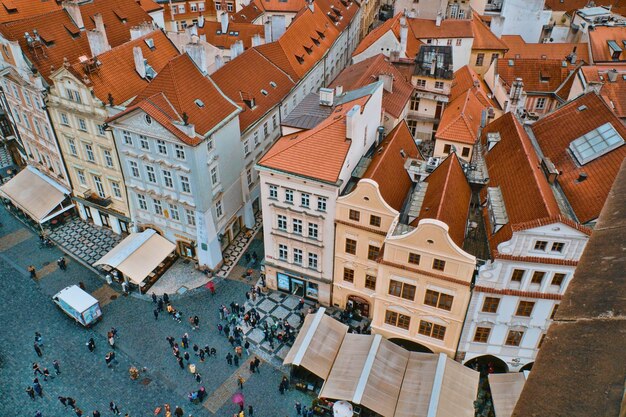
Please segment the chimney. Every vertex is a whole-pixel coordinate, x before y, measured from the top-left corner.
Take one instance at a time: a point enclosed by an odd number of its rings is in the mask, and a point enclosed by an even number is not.
[[[602,88],[603,84],[602,82],[598,81],[589,81],[587,85],[585,92],[593,92],[597,94],[599,94]]]
[[[252,36],[252,47],[258,46],[263,44],[264,42],[258,33]]]
[[[307,0],[307,4],[308,8],[312,11],[310,12],[314,12],[314,0]]]
[[[203,15],[201,13],[198,17],[198,24],[197,22],[198,27],[203,28],[204,26],[205,20]]]
[[[358,120],[361,108],[359,105],[355,105],[346,115],[346,139],[354,140],[358,138],[355,137],[357,132],[356,132],[358,124]]]
[[[220,69],[223,65],[223,59],[222,55],[216,55],[215,58],[215,69],[216,71]]]
[[[378,81],[382,81],[383,83],[383,87],[384,91],[391,93],[393,93],[393,75],[389,74],[379,74],[378,77]]]
[[[404,25],[401,25],[400,30],[400,57],[406,58],[407,43],[408,35],[408,27],[406,24],[406,20],[403,16],[400,20],[404,19],[405,23]]]
[[[286,29],[286,15],[273,15],[271,19],[272,32],[273,40],[277,40],[285,33]]]
[[[273,42],[272,33],[272,23],[271,25],[272,16],[269,16],[267,21],[264,24],[265,33],[264,34],[265,38],[265,42],[268,43]]]
[[[335,95],[337,96],[341,96],[343,93],[343,86],[341,85],[339,85],[335,87]]]
[[[87,32],[87,36],[90,48],[93,56],[96,56],[111,49],[111,47],[108,42],[102,16],[100,13],[93,15],[95,25],[95,29]]]
[[[154,29],[153,25],[150,23],[145,22],[145,23],[140,24],[130,29],[131,40],[134,40],[146,35],[153,31]]]
[[[62,3],[63,8],[70,16],[70,17],[76,26],[81,30],[85,29],[82,17],[78,3],[74,0],[68,0]]]
[[[230,48],[231,52],[231,59],[235,59],[238,56],[242,54],[244,49],[243,46],[243,41],[239,41],[235,42]]]
[[[228,33],[229,19],[228,13],[223,13],[220,18],[221,20],[221,32],[224,33]]]
[[[190,43],[185,46],[185,50],[189,56],[194,62],[199,69],[206,75],[208,73],[208,69],[207,54],[203,44],[197,43]]]
[[[133,49],[133,55],[135,66],[135,68],[140,77],[145,79],[146,77],[146,73],[145,64],[141,47],[137,46],[136,45]]]
[[[443,17],[441,12],[438,12],[437,16],[436,17],[435,25],[438,27],[440,27],[442,22]]]
[[[607,72],[607,77],[609,81],[609,82],[613,83],[617,81],[618,73],[616,69],[612,69]]]
[[[329,88],[320,88],[319,93],[319,95],[320,105],[332,107],[334,103],[334,90]]]

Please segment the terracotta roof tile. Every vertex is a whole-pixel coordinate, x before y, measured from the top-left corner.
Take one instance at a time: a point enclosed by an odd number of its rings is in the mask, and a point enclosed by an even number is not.
[[[591,3],[590,0],[545,0],[545,7],[554,11],[566,11],[577,10],[586,7]],[[594,0],[593,3],[597,6],[617,6],[620,2],[620,0]]]
[[[472,68],[466,65],[457,70],[454,74],[450,94],[450,101],[454,100],[461,95],[466,93],[470,89],[479,86],[486,94],[490,91],[487,86],[478,74]]]
[[[626,76],[626,66],[622,65],[617,65],[613,66],[590,66],[581,68],[582,73],[587,83],[592,82],[601,82],[602,86],[600,91],[600,95],[616,114],[619,118],[626,118],[626,79],[623,78]],[[610,81],[608,77],[608,72],[612,70],[617,70],[617,78],[615,82]]]
[[[576,49],[577,60],[590,64],[588,43],[526,43],[522,37],[518,35],[503,35],[501,39],[505,43],[508,48],[508,52],[504,56],[508,58],[543,59],[554,59],[563,60]]]
[[[242,132],[265,115],[267,111],[278,105],[291,90],[295,84],[285,73],[261,54],[253,47],[211,75],[211,77],[223,92],[243,109],[239,116],[240,122],[240,128]],[[255,107],[251,109],[243,102],[244,96],[254,98]],[[260,90],[265,90],[268,94],[263,94]]]
[[[473,87],[446,105],[437,130],[435,134],[436,140],[441,139],[473,145],[477,138],[482,116],[482,112],[490,107],[484,104],[488,97],[480,98],[483,94],[479,88]]]
[[[376,150],[371,162],[362,178],[369,178],[375,181],[378,185],[382,196],[387,203],[396,210],[401,211],[404,202],[411,189],[413,183],[404,166],[407,158],[415,158],[423,159],[404,120],[395,127],[379,145]],[[406,157],[402,157],[401,150],[405,153]]]
[[[164,9],[160,4],[158,4],[153,0],[136,0],[136,1],[144,11],[148,13]]]
[[[336,109],[330,117],[313,129],[281,137],[261,159],[258,165],[334,184],[338,181],[346,157],[351,145],[351,140],[346,139],[346,113],[356,105],[365,106],[370,96],[366,96],[346,103]]]
[[[326,16],[330,23],[340,32],[341,32],[348,27],[357,13],[360,7],[357,1],[351,0],[314,0],[314,6],[315,8],[319,7]]]
[[[200,36],[204,35],[208,43],[222,49],[228,49],[236,42],[240,40],[243,41],[244,48],[247,49],[252,46],[252,38],[257,35],[264,38],[264,26],[250,23],[241,23],[230,21],[226,32],[222,34],[222,27],[220,22],[209,21],[205,21],[204,26],[197,29]]]
[[[504,51],[508,49],[508,46],[492,32],[488,26],[482,21],[476,12],[473,12],[471,23],[472,23],[472,29],[474,40],[472,46],[472,50],[500,50]]]
[[[297,13],[306,6],[306,0],[289,0],[285,1],[277,0],[258,0],[258,4],[264,11],[269,12],[284,12]]]
[[[140,5],[135,2],[126,0],[92,0],[92,1],[80,4],[80,9],[84,25],[86,30],[91,30],[95,28],[95,24],[92,17],[96,14],[101,13],[106,30],[108,41],[112,48],[118,46],[130,40],[130,29],[143,23],[148,22],[152,22],[152,18]]]
[[[532,220],[527,222],[519,223],[512,226],[512,231],[520,231],[552,224],[559,222],[564,224],[587,235],[591,235],[592,231],[591,229],[580,224],[575,222],[572,220],[561,215],[554,217],[550,217]]]
[[[253,0],[247,5],[242,8],[236,13],[235,13],[230,16],[231,22],[236,23],[251,23],[265,12],[261,8],[259,0]]]
[[[57,1],[51,0],[6,0],[0,2],[2,4],[0,7],[0,23],[4,23],[17,20],[28,18],[61,9],[61,5]]]
[[[484,156],[489,175],[489,181],[486,187],[499,187],[509,222],[494,234],[487,208],[484,209],[484,216],[485,226],[491,250],[497,250],[497,245],[509,239],[512,235],[514,225],[548,217],[555,217],[561,214],[555,197],[540,167],[540,161],[533,147],[530,139],[517,119],[511,113],[507,113],[486,126],[483,130],[481,138],[483,148],[487,150],[487,134],[492,133],[499,133],[500,141]],[[481,200],[485,202],[486,188],[482,194]]]
[[[532,126],[532,130],[544,155],[549,158],[560,172],[557,180],[579,221],[584,224],[598,217],[622,162],[626,157],[626,146],[623,145],[581,166],[575,160],[568,148],[572,141],[608,122],[614,127],[622,138],[626,140],[626,128],[601,98],[594,93],[589,93],[570,102],[538,121]],[[579,176],[583,172],[588,176],[584,181],[578,182]],[[580,108],[585,105],[585,109]]]
[[[400,38],[401,19],[403,15],[402,11],[386,21],[381,25],[373,30],[366,36],[362,40],[356,48],[352,55],[352,56],[356,56],[367,50],[370,47],[385,34],[391,31],[399,42]],[[408,58],[414,58],[417,54],[421,45],[424,44],[414,35],[412,26],[407,24],[408,28],[407,45],[406,54]]]
[[[498,294],[502,295],[515,296],[529,298],[541,299],[554,300],[560,300],[564,297],[560,294],[550,293],[534,292],[518,290],[508,289],[498,289],[489,287],[479,286],[475,286],[474,291],[493,294]]]
[[[511,255],[503,254],[497,252],[494,254],[494,258],[499,259],[508,260],[517,262],[521,262],[537,264],[546,264],[566,266],[577,266],[578,262],[577,260],[560,259],[552,258],[541,257],[515,256]]]
[[[611,52],[608,46],[608,41],[613,40],[617,43],[620,48],[625,49],[622,42],[626,39],[626,27],[622,26],[596,26],[594,30],[589,32],[589,41],[591,48],[592,59],[594,63],[606,62],[608,63],[613,62]],[[619,59],[621,61],[626,61],[626,52],[621,52]]]
[[[382,74],[390,74],[393,78],[393,83],[392,92],[383,91],[383,99],[382,103],[384,111],[397,118],[401,117],[406,106],[413,92],[413,86],[392,64],[387,61],[384,55],[379,54],[345,68],[335,79],[329,87],[334,88],[338,86],[342,86],[344,91],[356,89],[367,85],[378,80],[378,76]]]
[[[417,226],[420,220],[426,218],[437,219],[447,224],[449,228],[449,235],[458,246],[462,248],[465,235],[467,218],[471,197],[471,189],[456,153],[452,153],[425,179],[428,184],[419,215],[410,225]]]
[[[524,85],[524,91],[529,92],[534,92],[547,93],[559,91],[559,96],[565,100],[569,94],[569,88],[565,89],[560,88],[568,83],[571,89],[571,78],[575,78],[575,71],[579,66],[569,64],[563,67],[563,60],[523,59],[503,58],[505,59],[498,59],[496,71],[508,91],[517,77],[522,78]]]
[[[436,26],[436,20],[415,18],[412,19],[407,19],[407,21],[412,30],[414,36],[418,39],[453,38],[473,38],[474,36],[472,29],[472,21],[469,19],[443,19],[440,26]]]

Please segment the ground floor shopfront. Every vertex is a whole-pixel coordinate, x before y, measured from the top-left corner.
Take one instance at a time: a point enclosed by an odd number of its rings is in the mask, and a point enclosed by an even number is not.
[[[265,278],[267,285],[270,289],[278,290],[287,293],[325,305],[330,305],[331,284],[319,280],[299,273],[281,268],[277,268],[275,265],[266,263],[264,267]]]
[[[107,228],[118,234],[126,235],[130,233],[130,218],[114,211],[77,197],[74,197],[73,199],[78,209],[79,216],[84,220],[94,224],[98,226]]]

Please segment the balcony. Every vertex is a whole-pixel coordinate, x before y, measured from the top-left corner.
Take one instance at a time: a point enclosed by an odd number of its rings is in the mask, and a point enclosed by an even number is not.
[[[502,2],[493,2],[491,3],[487,3],[485,6],[485,13],[500,13],[502,9]]]
[[[439,123],[440,119],[433,116],[425,115],[413,110],[409,110],[407,113],[407,119],[410,120],[417,120],[415,121],[434,123],[434,124]]]
[[[443,93],[433,92],[434,91],[420,89],[420,87],[416,87],[414,91],[414,96],[423,99],[447,103],[449,102],[449,96]]]
[[[112,200],[108,197],[103,198],[101,197],[97,194],[90,191],[88,191],[83,195],[83,199],[87,201],[102,207],[107,207],[112,204]]]

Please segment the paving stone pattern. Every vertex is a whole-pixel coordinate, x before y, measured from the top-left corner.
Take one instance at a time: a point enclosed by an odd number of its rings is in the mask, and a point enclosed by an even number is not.
[[[216,274],[221,277],[227,277],[236,265],[239,260],[250,244],[256,234],[262,226],[262,217],[260,211],[255,217],[256,222],[251,233],[248,234],[243,232],[238,235],[235,239],[223,253],[224,262],[221,268],[217,272]]]

